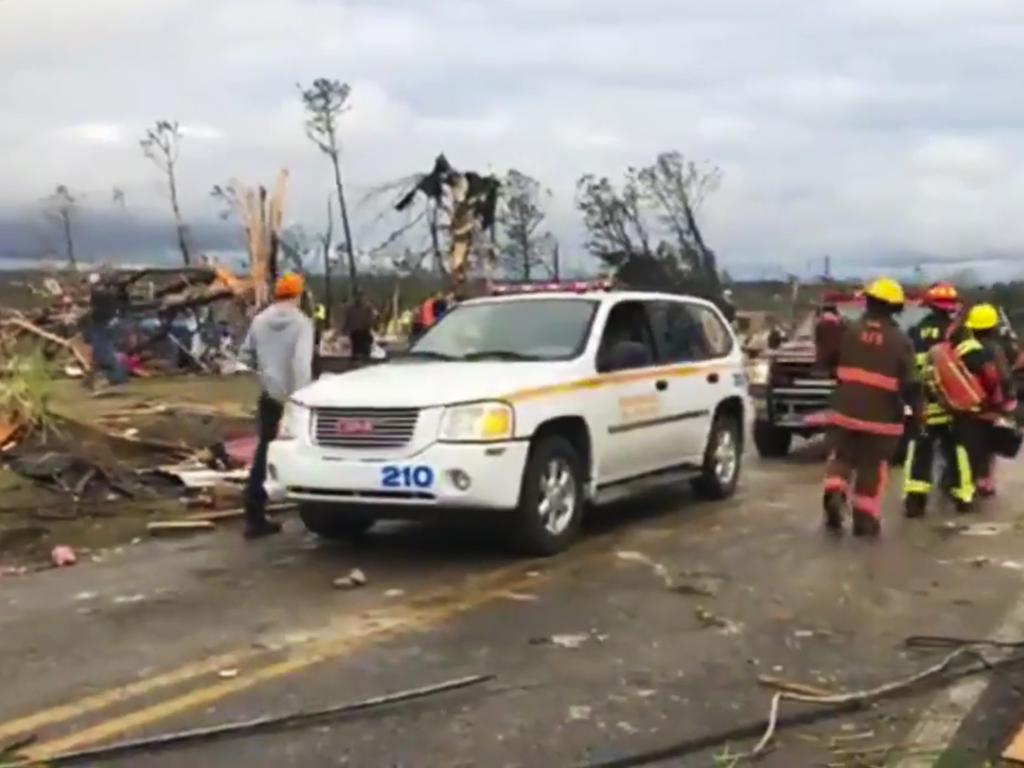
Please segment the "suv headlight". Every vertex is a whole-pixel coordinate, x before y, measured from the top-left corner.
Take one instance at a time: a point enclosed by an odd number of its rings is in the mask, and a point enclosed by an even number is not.
[[[282,440],[296,440],[308,433],[311,411],[305,406],[293,401],[289,401],[285,404],[277,439]]]
[[[512,438],[514,431],[514,412],[510,405],[500,402],[481,402],[450,407],[446,408],[442,417],[439,437],[440,441],[463,442],[483,442],[507,440]]]
[[[770,360],[753,360],[747,367],[746,372],[749,384],[762,386],[768,384],[770,373]]]

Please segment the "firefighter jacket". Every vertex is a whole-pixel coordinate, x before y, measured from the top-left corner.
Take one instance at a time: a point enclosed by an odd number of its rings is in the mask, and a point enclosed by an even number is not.
[[[837,385],[833,398],[832,425],[845,429],[896,438],[904,431],[904,405],[916,406],[915,397],[917,390],[913,348],[909,339],[891,318],[867,313],[860,319],[844,326],[835,362]]]
[[[982,412],[995,413],[1012,408],[1012,404],[1004,389],[1004,372],[999,360],[994,344],[988,342],[984,343],[968,330],[960,327],[954,334],[952,340],[958,355],[970,373],[974,376],[984,393],[985,400],[981,407]]]
[[[931,426],[947,424],[951,422],[953,416],[942,406],[932,378],[931,367],[928,355],[929,350],[936,344],[945,340],[952,329],[953,319],[948,313],[933,311],[909,331],[908,335],[914,350],[916,371],[923,401],[925,423]]]

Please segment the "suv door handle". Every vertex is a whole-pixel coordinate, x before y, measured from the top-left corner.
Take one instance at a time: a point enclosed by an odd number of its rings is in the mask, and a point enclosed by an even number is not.
[[[668,387],[668,380],[657,380],[655,386],[658,391],[665,391]]]
[[[707,375],[707,381],[712,384],[716,384],[719,380],[719,376],[717,372],[712,372]]]

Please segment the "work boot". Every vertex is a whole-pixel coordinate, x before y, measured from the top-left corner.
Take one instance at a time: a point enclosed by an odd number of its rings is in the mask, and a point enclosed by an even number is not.
[[[823,497],[823,506],[825,518],[825,526],[827,530],[836,533],[841,533],[843,529],[843,524],[845,500],[843,494],[837,491],[826,491]]]
[[[913,493],[907,495],[904,501],[904,509],[906,518],[919,518],[924,516],[926,511],[927,496],[917,493]]]
[[[968,514],[973,513],[976,509],[973,503],[954,498],[955,507],[958,514]]]
[[[282,525],[278,522],[263,518],[260,522],[251,521],[247,521],[244,531],[244,537],[247,539],[257,539],[280,533],[282,529]]]
[[[862,511],[855,509],[853,513],[853,536],[877,538],[881,532],[881,527],[879,519],[872,515]]]

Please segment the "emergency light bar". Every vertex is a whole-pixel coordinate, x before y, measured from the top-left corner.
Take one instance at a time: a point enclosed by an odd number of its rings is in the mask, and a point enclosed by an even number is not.
[[[609,291],[614,287],[610,278],[590,281],[560,281],[538,282],[496,283],[491,285],[491,295],[497,296],[506,295],[552,293],[585,293],[595,291]]]

